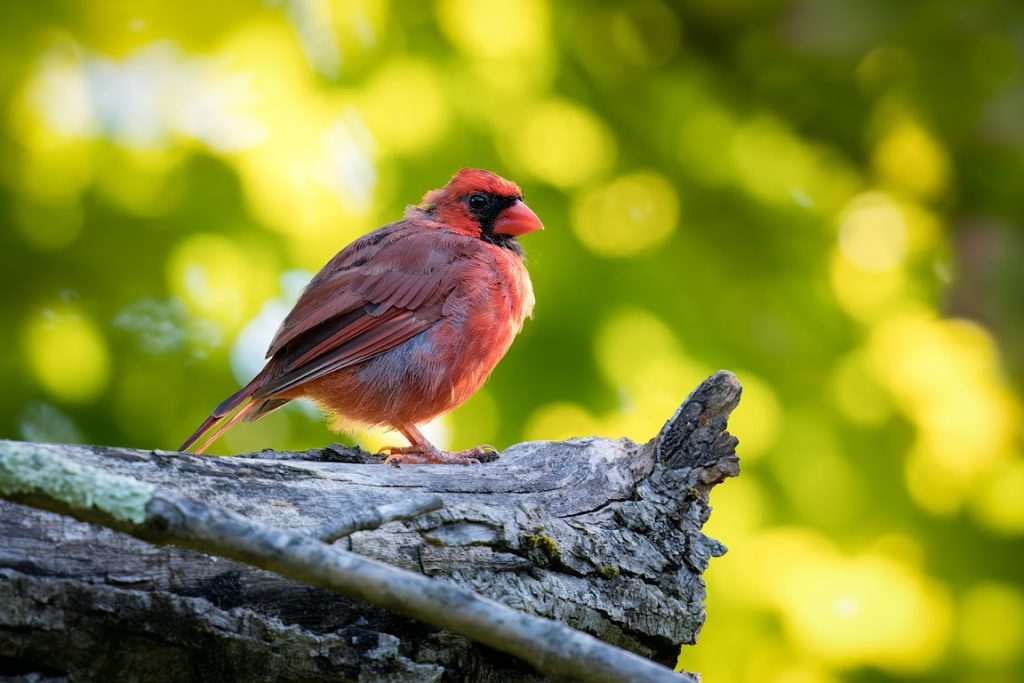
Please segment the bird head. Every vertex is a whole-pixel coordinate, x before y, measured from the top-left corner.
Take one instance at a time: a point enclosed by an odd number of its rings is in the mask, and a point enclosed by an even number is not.
[[[516,184],[492,173],[481,169],[464,168],[458,171],[444,187],[427,193],[420,208],[430,213],[433,218],[453,231],[477,237],[493,244],[518,250],[515,237],[543,228],[541,221],[523,201],[522,191]]]

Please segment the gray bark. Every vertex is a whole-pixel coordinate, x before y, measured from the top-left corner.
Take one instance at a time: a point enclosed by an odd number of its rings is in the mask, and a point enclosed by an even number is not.
[[[356,449],[333,447],[300,453],[265,452],[233,459],[79,446],[56,447],[80,463],[148,482],[175,495],[222,506],[257,524],[326,539],[343,536],[334,546],[432,577],[443,578],[519,610],[558,621],[659,662],[673,665],[681,643],[694,643],[704,619],[704,568],[724,547],[699,531],[709,515],[708,494],[715,484],[739,472],[734,439],[726,431],[726,418],[739,400],[740,387],[731,373],[719,372],[700,385],[653,440],[644,445],[595,437],[514,445],[495,462],[470,467],[415,465],[392,468]],[[115,531],[16,503],[0,501],[0,668],[80,680],[528,680],[540,677],[523,662],[465,638],[368,604],[237,562],[178,547],[153,545]]]

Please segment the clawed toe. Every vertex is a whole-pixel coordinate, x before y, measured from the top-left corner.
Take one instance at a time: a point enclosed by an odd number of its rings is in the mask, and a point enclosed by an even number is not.
[[[386,464],[394,466],[399,466],[404,462],[409,462],[405,459],[407,456],[407,454],[397,453],[389,453],[385,458],[383,462]]]
[[[472,459],[477,463],[487,463],[495,461],[501,456],[497,448],[487,444],[459,452]]]

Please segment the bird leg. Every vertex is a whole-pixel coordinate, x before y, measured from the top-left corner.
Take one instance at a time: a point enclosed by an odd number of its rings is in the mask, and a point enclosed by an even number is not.
[[[380,452],[389,453],[384,463],[395,464],[405,463],[416,464],[425,463],[448,464],[479,464],[481,460],[488,461],[495,459],[498,451],[492,446],[484,445],[460,451],[443,451],[435,447],[414,425],[406,424],[395,427],[410,441],[411,446],[390,446],[382,448]]]

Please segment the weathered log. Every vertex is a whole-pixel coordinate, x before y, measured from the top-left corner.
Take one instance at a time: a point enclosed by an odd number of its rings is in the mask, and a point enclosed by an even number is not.
[[[388,467],[357,449],[334,447],[300,453],[265,452],[246,457],[226,458],[79,446],[54,446],[86,466],[148,482],[175,495],[223,506],[258,524],[325,539],[343,536],[336,546],[402,568],[451,581],[524,612],[553,619],[663,663],[673,664],[680,644],[694,642],[704,619],[702,570],[725,548],[699,531],[709,513],[707,495],[714,485],[738,472],[734,438],[725,431],[727,417],[739,399],[740,387],[731,373],[719,372],[700,385],[649,444],[594,438],[520,444],[506,450],[498,461],[471,467],[414,466]],[[86,680],[526,680],[539,677],[525,663],[469,640],[382,609],[252,567],[180,547],[156,546],[105,528],[16,503],[0,501],[0,668]]]

